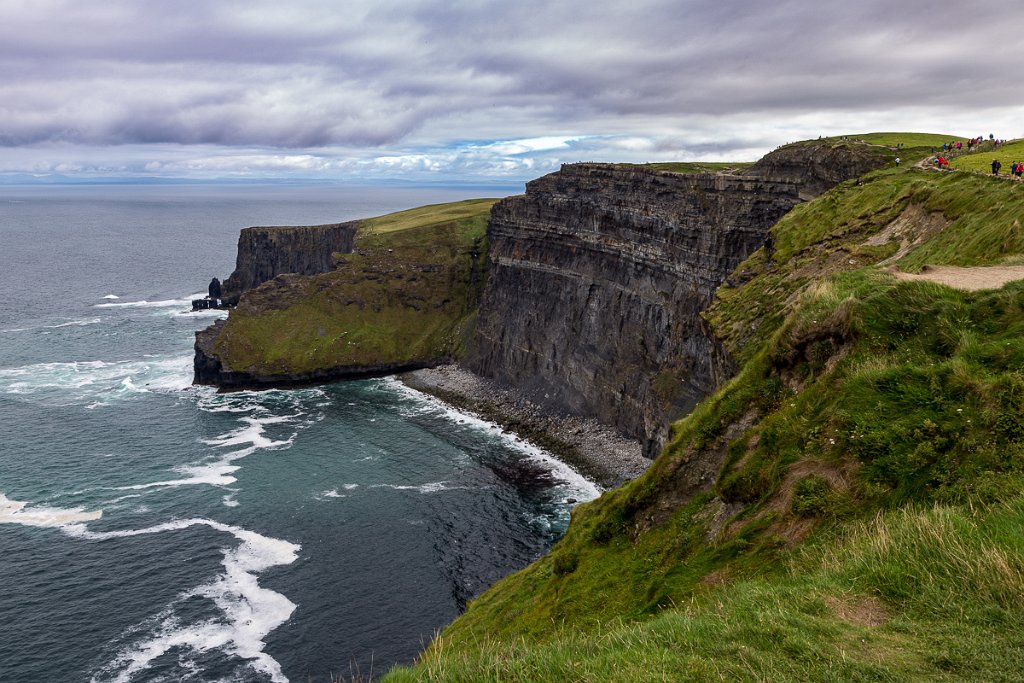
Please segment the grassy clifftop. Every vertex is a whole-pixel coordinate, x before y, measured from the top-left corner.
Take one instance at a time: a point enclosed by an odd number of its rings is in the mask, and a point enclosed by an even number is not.
[[[741,366],[740,374],[674,427],[670,443],[645,476],[575,510],[568,534],[549,555],[485,592],[426,652],[417,668],[392,671],[388,681],[697,680],[1014,680],[1021,652],[1024,617],[1024,378],[1024,282],[972,293],[925,281],[900,281],[887,268],[917,271],[928,265],[1020,264],[1024,248],[1018,217],[1024,213],[1024,191],[1009,182],[967,174],[948,174],[906,168],[871,173],[794,210],[774,227],[772,243],[739,267],[706,317]]]
[[[494,198],[428,206],[363,221],[356,236],[356,253],[336,255],[338,269],[318,276],[281,276],[247,293],[233,311],[216,340],[213,351],[226,368],[265,377],[296,376],[339,368],[392,366],[419,360],[445,359],[463,352],[467,326],[476,306],[485,279],[486,221]]]
[[[976,152],[965,154],[955,158],[950,162],[953,168],[959,170],[966,170],[987,173],[991,172],[991,163],[993,159],[999,159],[1002,165],[1001,174],[1005,177],[1011,173],[1011,167],[1014,162],[1024,162],[1024,140],[1012,140],[996,148],[989,143],[984,143],[981,150]]]

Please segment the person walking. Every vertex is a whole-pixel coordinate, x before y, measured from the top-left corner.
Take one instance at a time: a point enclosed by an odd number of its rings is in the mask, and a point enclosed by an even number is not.
[[[901,163],[901,161],[900,157],[897,156],[895,159],[895,163],[896,167],[899,167]]]
[[[993,159],[991,166],[993,175],[998,175],[999,171],[1001,167],[1001,163],[997,159]]]

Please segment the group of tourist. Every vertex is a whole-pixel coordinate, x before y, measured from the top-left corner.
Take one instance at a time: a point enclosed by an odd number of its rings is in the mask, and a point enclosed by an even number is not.
[[[970,139],[965,142],[956,140],[941,144],[941,153],[937,153],[932,162],[938,170],[951,171],[950,159],[963,153],[964,145],[968,152],[983,151],[978,147],[987,140],[982,136]],[[1016,161],[1011,165],[1011,177],[1024,181],[1024,162]],[[998,176],[1003,164],[997,159],[993,159],[991,163],[991,173]],[[991,143],[993,149],[999,147],[1004,141],[996,139],[994,135],[990,134],[987,141]],[[899,166],[899,160],[897,160],[897,166]]]
[[[1021,180],[1024,175],[1024,162],[1014,161],[1011,167],[1011,176],[1016,178],[1017,180]],[[991,164],[992,174],[994,175],[998,175],[1002,165],[998,159],[993,159]]]

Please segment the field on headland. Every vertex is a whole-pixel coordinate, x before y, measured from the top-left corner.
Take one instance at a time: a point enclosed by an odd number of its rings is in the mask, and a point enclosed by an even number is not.
[[[772,250],[759,250],[736,270],[745,277],[722,289],[705,317],[741,368],[737,376],[673,426],[671,441],[645,476],[576,509],[566,538],[534,565],[497,583],[435,641],[415,668],[392,671],[386,681],[857,680],[1013,680],[1019,665],[1024,608],[1024,425],[1024,281],[970,292],[927,281],[899,281],[887,268],[916,273],[929,266],[1018,265],[1024,257],[1024,192],[1012,183],[975,174],[945,174],[905,167],[878,171],[840,186],[790,212],[772,229]],[[850,138],[920,150],[955,137],[880,134]],[[714,473],[711,487],[699,483],[709,467]]]
[[[999,174],[1006,176],[1010,174],[1012,163],[1017,162],[1024,162],[1024,140],[1013,140],[994,149],[988,149],[984,151],[961,155],[951,160],[951,167],[958,170],[966,170],[989,173],[991,172],[991,164],[994,159],[1000,160],[1002,167]]]
[[[283,276],[249,292],[230,316],[214,347],[221,360],[233,370],[273,377],[301,376],[305,373],[328,371],[332,368],[390,366],[423,359],[443,360],[457,354],[463,346],[467,320],[474,313],[484,280],[486,218],[495,198],[423,207],[364,221],[357,234],[355,254],[337,254],[338,269],[313,277]]]

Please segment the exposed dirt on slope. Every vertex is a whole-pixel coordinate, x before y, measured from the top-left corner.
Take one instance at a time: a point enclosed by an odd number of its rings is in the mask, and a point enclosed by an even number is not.
[[[1024,265],[1012,265],[1008,266],[959,267],[951,266],[925,266],[920,273],[905,273],[892,268],[887,270],[901,280],[924,280],[941,283],[952,287],[967,290],[997,289],[1009,282],[1016,280],[1024,279]]]

